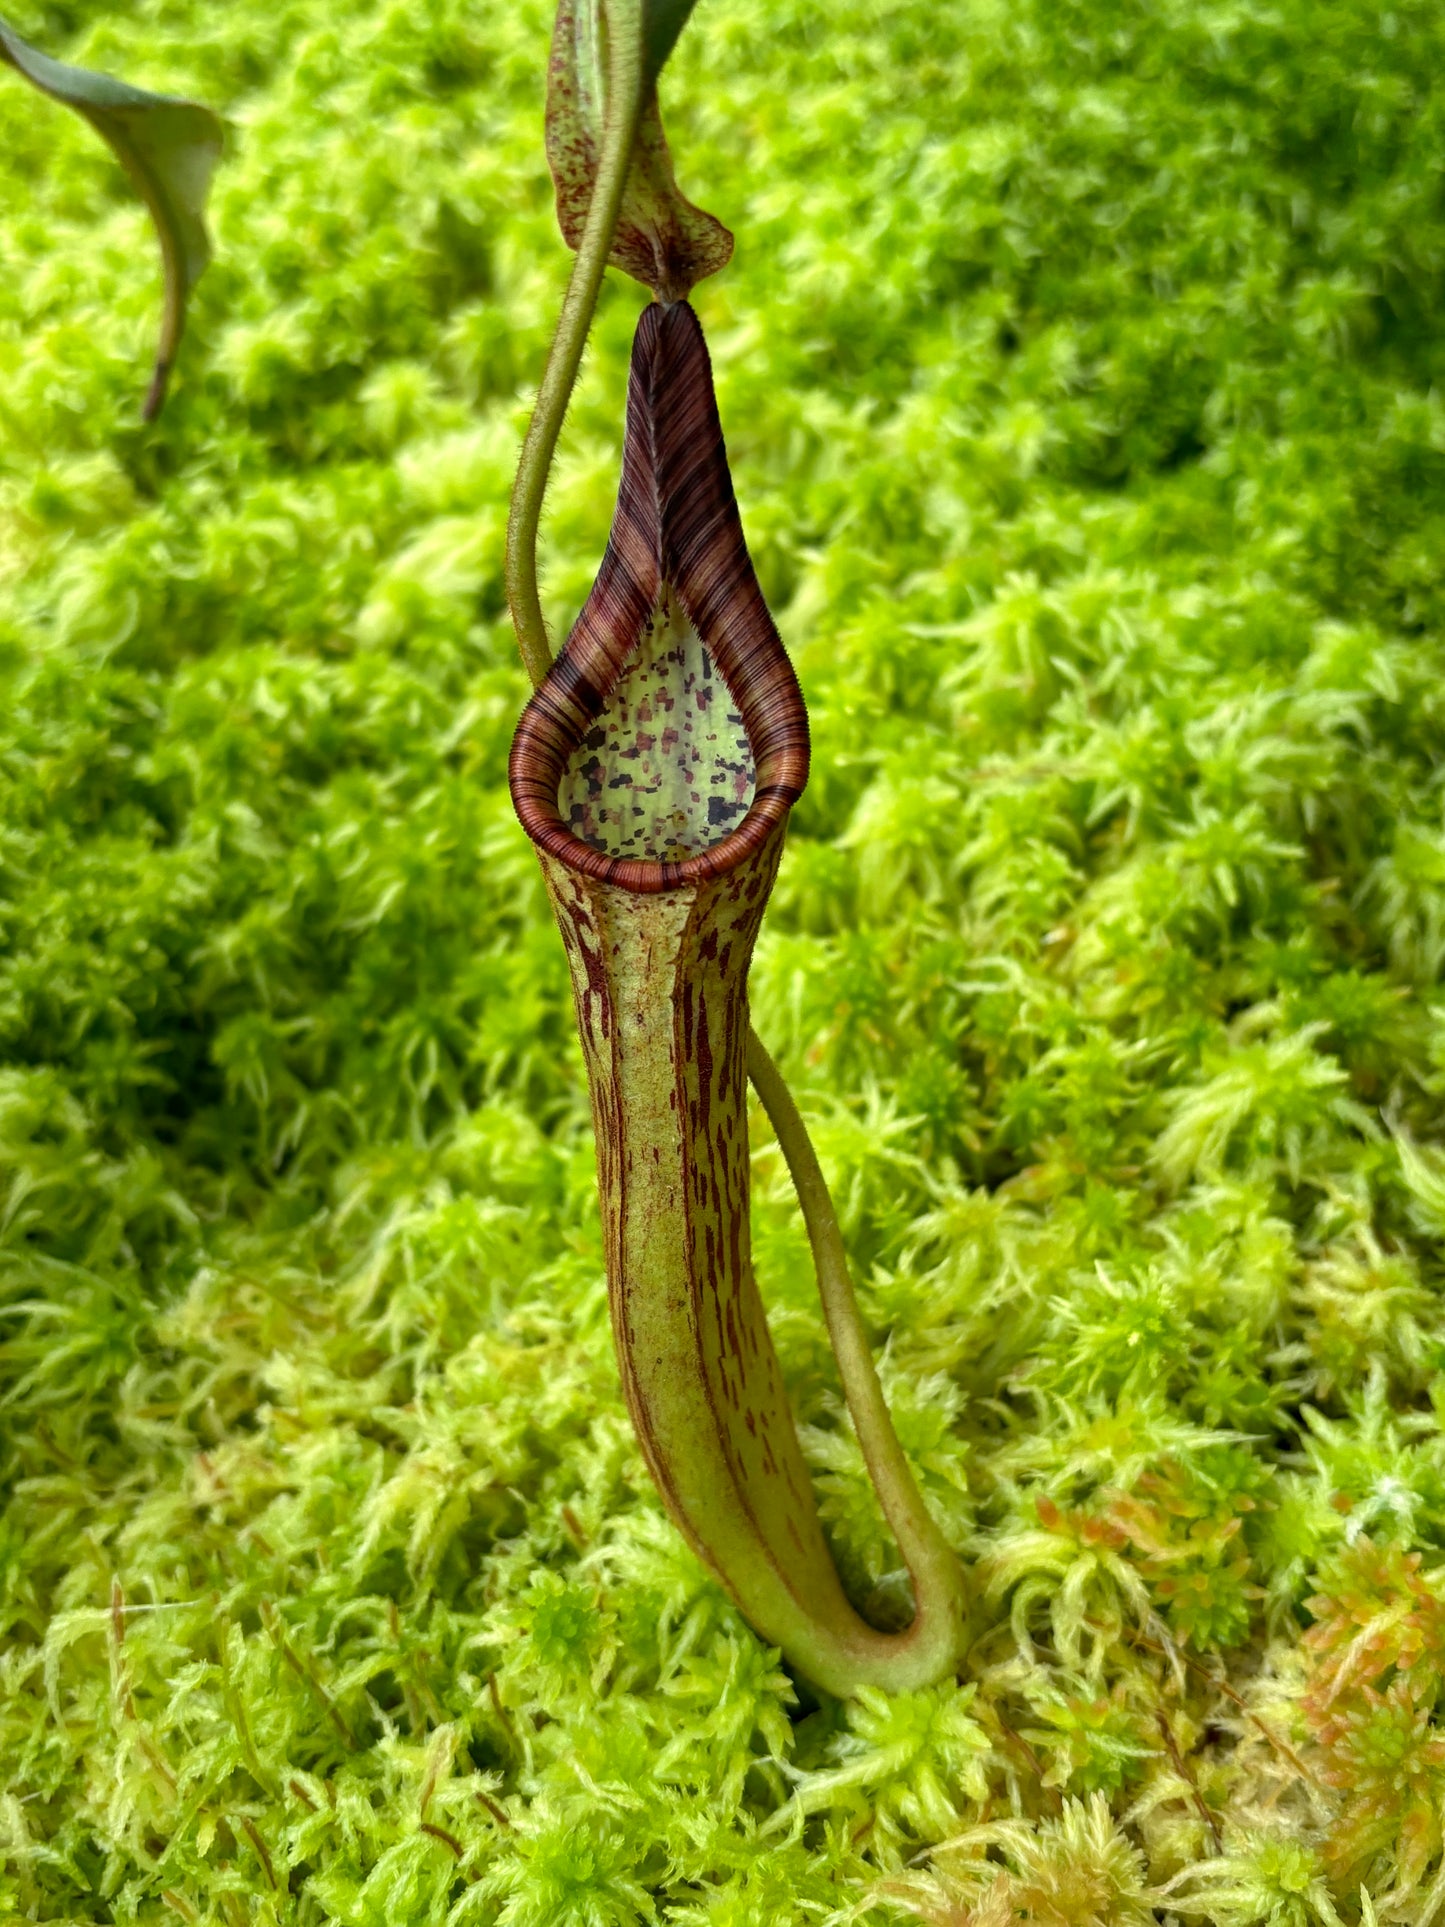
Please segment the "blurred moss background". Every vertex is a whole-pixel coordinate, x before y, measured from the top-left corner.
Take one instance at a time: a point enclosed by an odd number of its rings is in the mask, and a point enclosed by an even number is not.
[[[541,148],[546,11],[474,0],[10,1],[13,24],[48,51],[211,102],[232,126],[212,205],[216,244],[163,421],[138,425],[160,296],[146,219],[89,130],[0,74],[0,1921],[770,1927],[917,1916],[954,1927],[1405,1922],[1445,1919],[1445,1130],[1445,573],[1445,13],[1431,0],[975,0],[961,7],[703,0],[663,88],[682,186],[737,232],[735,264],[699,291],[749,541],[811,703],[816,757],[755,971],[755,1020],[801,1092],[837,1193],[903,1436],[945,1528],[978,1574],[987,1627],[962,1685],[842,1707],[794,1689],[667,1525],[631,1440],[610,1350],[583,1083],[559,947],[503,778],[524,687],[502,607],[501,550],[509,477],[566,274]],[[904,1592],[841,1407],[785,1175],[758,1125],[758,1269],[841,1567],[870,1611],[897,1614]],[[637,290],[611,276],[546,522],[548,614],[563,634],[606,539]]]

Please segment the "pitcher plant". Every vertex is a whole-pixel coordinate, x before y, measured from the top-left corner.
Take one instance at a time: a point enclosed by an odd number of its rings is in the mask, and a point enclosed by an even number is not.
[[[835,1212],[798,1108],[748,1021],[748,967],[782,851],[789,813],[808,779],[809,741],[804,698],[753,571],[736,506],[703,331],[686,295],[731,256],[732,236],[678,193],[657,109],[656,78],[689,8],[613,0],[602,18],[561,0],[549,68],[548,139],[561,227],[578,255],[516,480],[507,582],[521,653],[537,688],[518,725],[509,768],[514,807],[536,848],[569,963],[591,1098],[611,1313],[623,1388],[645,1459],[671,1517],[756,1630],[819,1687],[842,1695],[864,1685],[917,1688],[958,1668],[968,1620],[963,1572],[926,1508],[892,1426],[856,1304]],[[847,1600],[825,1541],[750,1258],[747,1084],[751,1077],[784,1150],[807,1225],[830,1339],[868,1470],[913,1582],[915,1616],[901,1633],[874,1629]],[[620,488],[609,540],[594,586],[559,656],[552,662],[536,587],[536,538],[543,488],[608,260],[653,289],[633,339]]]

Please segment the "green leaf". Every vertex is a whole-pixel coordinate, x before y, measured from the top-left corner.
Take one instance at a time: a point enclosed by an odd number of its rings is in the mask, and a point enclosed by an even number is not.
[[[151,212],[162,248],[165,288],[161,334],[153,376],[142,414],[149,421],[159,413],[184,325],[187,297],[211,258],[203,213],[213,171],[222,150],[223,124],[208,108],[184,99],[145,92],[113,78],[55,61],[25,42],[0,20],[0,57],[41,91],[83,116],[111,147]]]
[[[654,85],[675,46],[680,34],[696,4],[696,0],[641,0],[641,47],[645,85]]]
[[[715,217],[692,204],[677,187],[658,105],[654,81],[686,18],[693,0],[659,0],[641,9],[639,24],[644,91],[628,181],[609,259],[667,302],[681,299],[700,280],[724,267],[733,253],[733,236]],[[559,0],[550,58],[546,118],[546,147],[555,185],[558,219],[564,238],[573,249],[579,245],[596,178],[601,142],[602,108],[597,53],[597,25],[587,1]]]

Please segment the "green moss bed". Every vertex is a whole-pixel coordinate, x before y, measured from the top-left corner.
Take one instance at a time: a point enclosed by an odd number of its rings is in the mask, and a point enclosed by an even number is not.
[[[567,271],[539,141],[548,20],[534,0],[10,0],[14,25],[55,52],[213,102],[232,128],[213,203],[216,244],[164,419],[139,426],[159,285],[146,219],[90,130],[0,74],[0,1920],[374,1927],[814,1927],[860,1919],[960,1927],[1445,1922],[1445,344],[1445,8],[1351,0],[703,0],[664,90],[681,180],[737,232],[735,264],[699,291],[749,541],[812,707],[816,757],[754,971],[755,1021],[798,1089],[836,1193],[898,1425],[936,1513],[977,1580],[982,1631],[962,1680],[911,1696],[820,1702],[750,1632],[662,1514],[622,1408],[607,1318],[584,1084],[559,943],[503,778],[523,690],[500,587],[509,476]],[[907,1599],[845,1416],[780,1155],[755,1123],[757,1268],[835,1552],[855,1599],[895,1622]],[[585,594],[609,524],[636,288],[610,276],[545,525],[548,614],[560,635]]]

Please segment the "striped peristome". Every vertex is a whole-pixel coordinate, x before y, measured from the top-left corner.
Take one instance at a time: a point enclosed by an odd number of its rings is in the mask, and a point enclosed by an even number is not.
[[[807,780],[809,742],[803,697],[752,569],[734,499],[704,339],[696,315],[686,302],[653,304],[641,315],[632,353],[621,483],[612,530],[596,583],[563,649],[521,719],[512,751],[510,780],[518,816],[537,846],[584,873],[648,894],[722,875],[782,823]],[[568,765],[603,711],[645,634],[674,598],[734,698],[756,775],[752,806],[733,832],[678,861],[625,856],[583,844],[563,819],[557,803]]]

